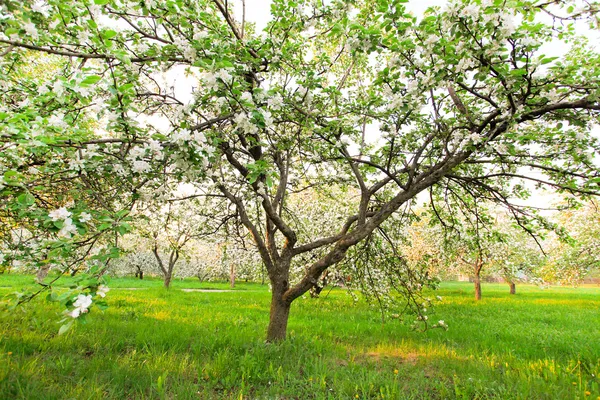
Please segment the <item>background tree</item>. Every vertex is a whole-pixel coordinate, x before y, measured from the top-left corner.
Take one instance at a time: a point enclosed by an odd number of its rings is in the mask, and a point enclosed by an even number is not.
[[[577,285],[591,272],[600,268],[600,233],[599,229],[600,217],[596,201],[588,201],[579,208],[574,210],[565,210],[557,215],[558,222],[568,233],[568,237],[555,236],[550,242],[549,259],[542,272],[543,277],[545,281]]]
[[[236,215],[225,216],[222,220],[217,219],[218,205],[210,198],[194,199],[181,201],[169,200],[167,204],[155,203],[138,204],[135,215],[144,222],[138,222],[138,234],[149,241],[149,247],[157,262],[159,269],[163,276],[165,288],[169,287],[172,279],[176,264],[189,245],[201,238],[209,236],[215,233],[231,219]]]

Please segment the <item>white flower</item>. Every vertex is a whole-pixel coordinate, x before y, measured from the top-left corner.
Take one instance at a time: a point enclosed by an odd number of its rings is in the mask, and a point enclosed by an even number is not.
[[[64,220],[64,224],[60,231],[58,232],[58,236],[64,238],[71,238],[72,235],[77,233],[77,229],[73,222],[71,218],[67,218]]]
[[[55,81],[53,85],[53,90],[55,94],[59,97],[61,97],[64,93],[65,90],[64,85],[62,80],[59,79]]]
[[[199,131],[198,131],[194,133],[193,137],[194,141],[198,143],[198,144],[202,144],[206,143],[206,138],[203,132]]]
[[[496,151],[500,153],[504,154],[508,152],[508,147],[503,143],[497,143],[495,147],[496,147]]]
[[[145,148],[139,147],[135,147],[131,149],[129,154],[128,157],[129,158],[132,160],[139,159],[137,158],[142,158],[145,154]]]
[[[471,4],[469,5],[463,9],[463,14],[467,16],[469,16],[475,19],[476,18],[478,17],[479,13],[479,7],[475,4]]]
[[[182,129],[181,131],[175,132],[173,136],[173,140],[177,143],[181,144],[190,140],[191,138],[190,131],[187,129]]]
[[[281,95],[279,94],[275,94],[274,96],[268,99],[267,103],[268,107],[274,110],[278,110],[282,108],[283,104],[283,99]]]
[[[64,114],[59,113],[51,116],[48,120],[48,124],[51,126],[61,129],[67,129],[69,125],[65,122],[64,118]]]
[[[59,24],[61,22],[59,18],[56,18],[58,19],[54,19],[51,23],[50,21],[49,26],[48,24],[50,30],[54,30]]]
[[[119,164],[115,164],[114,166],[114,170],[117,175],[119,176],[123,176],[127,173],[126,172],[124,168],[123,165]]]
[[[209,72],[202,74],[201,78],[209,90],[214,90],[218,89],[218,83],[216,79],[217,78],[215,74]]]
[[[181,46],[179,46],[183,48],[183,54],[186,59],[190,60],[195,61],[197,57],[197,53],[196,49],[192,46],[186,43],[185,45]]]
[[[260,109],[259,112],[263,115],[264,121],[266,127],[271,127],[273,124],[273,119],[271,114],[269,111],[262,109]]]
[[[48,17],[49,15],[49,11],[46,5],[38,2],[39,3],[35,3],[31,6],[31,10],[34,12],[37,12],[42,14],[43,16]]]
[[[90,39],[90,35],[88,31],[86,30],[82,30],[84,31],[80,31],[77,36],[79,42],[81,43],[85,43]]]
[[[61,207],[61,208],[52,211],[48,214],[52,219],[53,221],[64,220],[70,217],[72,213],[68,211],[65,207]]]
[[[205,31],[196,31],[193,36],[193,40],[200,41],[208,37],[209,36],[207,32]]]
[[[151,170],[151,167],[149,163],[145,161],[141,160],[137,160],[133,162],[132,169],[134,172],[141,173],[147,172]]]
[[[239,113],[235,115],[234,120],[238,128],[248,134],[255,133],[257,130],[256,125],[252,124],[248,116],[244,113]]]
[[[70,160],[69,164],[69,168],[73,170],[77,170],[78,171],[83,169],[85,165],[83,160],[82,160],[78,158]]]
[[[155,153],[159,153],[162,152],[162,146],[160,142],[156,140],[151,139],[148,143],[148,146],[151,151]]]
[[[5,257],[3,253],[1,251],[0,254],[0,265],[4,263],[5,259]]]
[[[85,223],[91,220],[92,216],[88,213],[86,212],[82,212],[79,217],[79,221],[83,223]]]
[[[245,102],[252,103],[253,103],[253,99],[251,93],[247,92],[244,92],[241,97],[241,100]]]
[[[73,304],[74,308],[68,315],[74,318],[78,317],[83,313],[87,313],[89,307],[92,303],[92,295],[87,295],[79,294]]]
[[[99,285],[96,292],[97,295],[103,298],[105,297],[107,292],[110,290],[107,286],[103,285]]]
[[[34,24],[30,22],[29,22],[24,25],[24,28],[27,34],[31,36],[32,38],[37,39],[39,38],[38,30]]]

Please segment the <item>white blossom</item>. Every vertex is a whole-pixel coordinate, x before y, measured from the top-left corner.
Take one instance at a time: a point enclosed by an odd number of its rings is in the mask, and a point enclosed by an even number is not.
[[[283,99],[281,95],[277,93],[275,95],[268,99],[267,103],[268,107],[274,110],[278,110],[282,108],[283,104]]]
[[[32,37],[32,38],[37,39],[39,38],[39,34],[37,29],[35,25],[33,23],[29,22],[30,23],[26,23],[23,28],[25,29],[26,33]]]
[[[241,100],[245,102],[252,103],[253,103],[253,100],[252,95],[248,92],[244,92],[241,96]]]
[[[58,79],[54,82],[53,87],[53,91],[58,97],[62,97],[63,93],[64,95],[65,90],[63,81],[59,79]]]
[[[68,315],[74,318],[78,318],[82,313],[87,313],[89,308],[92,303],[92,295],[87,295],[79,294],[73,304],[74,308]]]
[[[217,78],[215,74],[210,72],[209,72],[202,74],[201,79],[205,84],[208,90],[217,90],[218,88],[218,83],[216,79]]]
[[[137,173],[143,173],[148,172],[152,169],[149,163],[143,160],[137,160],[133,162],[132,166],[132,170]]]
[[[49,15],[49,11],[47,5],[37,2],[31,6],[31,10],[34,12],[36,12],[41,13],[44,17],[48,17]]]
[[[208,37],[209,36],[207,32],[205,31],[195,31],[194,35],[193,36],[193,40],[200,41]]]
[[[63,226],[58,233],[58,236],[64,238],[70,238],[72,235],[77,233],[77,229],[73,222],[71,218],[65,218]]]
[[[97,295],[103,298],[105,297],[107,292],[110,290],[107,286],[103,285],[99,285],[96,292]]]
[[[72,215],[70,211],[68,211],[65,207],[61,207],[61,208],[51,211],[48,215],[53,221],[64,220],[68,218]]]
[[[190,131],[187,129],[183,129],[179,131],[178,131],[173,134],[173,141],[177,143],[182,144],[185,142],[189,141],[191,138]]]
[[[89,222],[92,218],[92,217],[89,213],[85,212],[82,212],[79,217],[79,221],[83,223]]]

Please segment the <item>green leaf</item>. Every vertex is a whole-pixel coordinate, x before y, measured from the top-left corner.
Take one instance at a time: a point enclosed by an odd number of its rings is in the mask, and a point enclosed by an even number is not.
[[[99,81],[101,80],[101,76],[95,75],[89,75],[91,76],[87,76],[83,81],[82,79],[81,85],[91,85],[95,84]]]
[[[94,3],[97,5],[106,5],[111,1],[109,0],[94,0]]]
[[[110,30],[103,30],[101,34],[103,38],[107,40],[111,39],[117,35],[117,32],[109,29]]]
[[[67,323],[62,325],[59,330],[58,334],[61,335],[62,335],[70,330],[73,325],[74,321],[75,320],[72,320]]]
[[[17,198],[18,203],[23,206],[28,206],[26,207],[33,205],[35,202],[35,198],[29,193],[24,193],[20,195]]]

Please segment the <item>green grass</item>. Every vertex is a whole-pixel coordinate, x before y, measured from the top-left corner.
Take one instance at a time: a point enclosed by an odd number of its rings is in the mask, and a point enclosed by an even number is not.
[[[446,320],[450,327],[447,332],[437,329],[422,333],[414,332],[395,321],[382,326],[377,312],[361,302],[354,306],[346,293],[338,289],[319,299],[299,299],[292,307],[287,341],[277,345],[264,344],[270,296],[266,287],[255,284],[240,285],[236,292],[222,293],[183,292],[176,287],[168,292],[149,280],[143,283],[147,289],[136,291],[121,290],[116,287],[132,287],[134,280],[114,279],[108,299],[110,309],[90,314],[87,324],[79,326],[64,336],[57,336],[59,310],[52,304],[37,300],[27,311],[0,316],[0,399],[94,399],[98,398],[139,399],[256,399],[377,399],[454,399],[493,398],[504,399],[598,399],[600,395],[600,288],[555,288],[549,290],[520,286],[516,296],[510,296],[506,285],[484,284],[483,300],[477,304],[472,298],[472,287],[467,283],[445,283],[439,293],[445,300],[430,318]],[[24,282],[10,276],[0,276],[0,286]],[[0,294],[12,289],[0,288]]]
[[[107,278],[111,288],[163,288],[163,281],[161,277],[148,276],[141,280],[133,277],[111,278]],[[175,289],[208,289],[231,290],[229,282],[201,282],[196,278],[192,278],[180,279],[174,278],[171,283],[171,287]],[[30,287],[35,284],[35,277],[29,275],[8,274],[4,275],[0,275],[0,290],[8,288],[17,289],[23,287]],[[264,290],[263,286],[257,283],[241,281],[237,283],[233,290]],[[67,276],[63,276],[57,281],[55,286],[60,287],[65,287],[73,283],[74,278]],[[43,281],[47,283],[57,277],[50,275]]]

